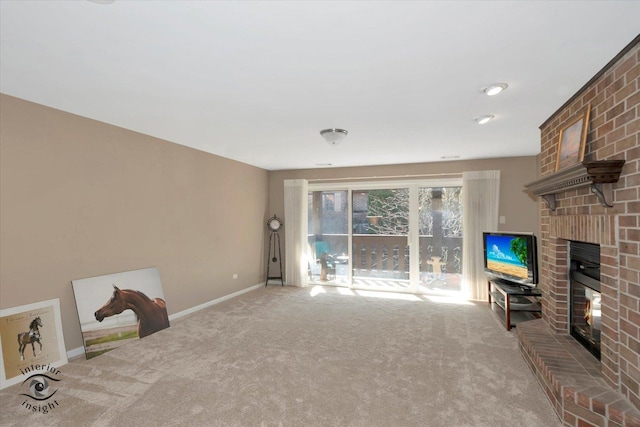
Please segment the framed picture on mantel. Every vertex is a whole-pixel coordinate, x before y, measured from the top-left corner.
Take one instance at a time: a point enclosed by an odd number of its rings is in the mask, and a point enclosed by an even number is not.
[[[588,104],[581,113],[561,129],[559,137],[557,162],[556,163],[556,171],[572,166],[583,161],[589,124],[590,108]]]

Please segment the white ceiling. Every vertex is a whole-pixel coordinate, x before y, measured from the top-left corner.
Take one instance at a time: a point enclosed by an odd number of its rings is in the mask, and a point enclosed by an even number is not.
[[[0,92],[271,170],[309,168],[330,162],[333,167],[441,161],[451,155],[464,159],[536,155],[539,151],[539,126],[639,34],[640,1],[290,1],[116,1],[106,6],[87,1],[1,1],[0,6]],[[319,136],[319,130],[334,127],[347,129],[350,133],[340,146],[330,146]],[[510,88],[499,96],[487,97],[480,90],[491,82],[507,82]],[[481,127],[472,119],[483,114],[495,114],[495,120]]]

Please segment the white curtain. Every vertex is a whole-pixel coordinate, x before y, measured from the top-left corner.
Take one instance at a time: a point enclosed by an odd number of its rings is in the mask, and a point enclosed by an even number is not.
[[[287,285],[303,287],[307,285],[308,277],[308,266],[306,250],[307,244],[308,216],[307,217],[308,203],[308,184],[306,180],[302,179],[295,180],[285,180],[284,183],[285,258],[285,276]]]
[[[482,231],[494,231],[498,229],[499,200],[500,184],[500,171],[474,171],[463,173],[463,250],[462,286],[467,298],[475,300],[487,300],[488,294],[487,280],[484,273]]]

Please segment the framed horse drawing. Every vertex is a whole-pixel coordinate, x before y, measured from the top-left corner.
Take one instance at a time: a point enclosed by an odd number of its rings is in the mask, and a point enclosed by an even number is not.
[[[170,326],[169,320],[158,269],[155,267],[77,280],[72,281],[84,344],[86,359],[97,356],[134,340],[145,337]]]
[[[48,366],[59,367],[67,363],[67,357],[62,328],[59,298],[7,309],[0,310],[0,354],[2,361],[0,365],[0,389],[23,381],[25,377],[24,372],[35,366]]]

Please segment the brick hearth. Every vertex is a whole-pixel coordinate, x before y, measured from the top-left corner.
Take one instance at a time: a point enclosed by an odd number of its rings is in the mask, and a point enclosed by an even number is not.
[[[613,390],[604,380],[600,372],[600,363],[569,334],[554,334],[542,319],[520,323],[517,328],[520,349],[527,363],[533,371],[557,413],[566,425],[583,427],[590,426],[616,427],[621,426],[636,427],[640,426],[640,412],[620,393]]]
[[[565,424],[572,426],[640,426],[640,259],[640,35],[573,97],[541,126],[540,177],[547,177],[555,172],[560,130],[590,104],[591,112],[584,160],[626,160],[619,181],[613,185],[613,207],[603,206],[588,186],[556,193],[556,209],[552,210],[540,200],[540,286],[542,293],[542,319],[522,323],[517,328],[521,351]],[[571,240],[601,245],[602,353],[600,362],[569,335],[568,245]]]

